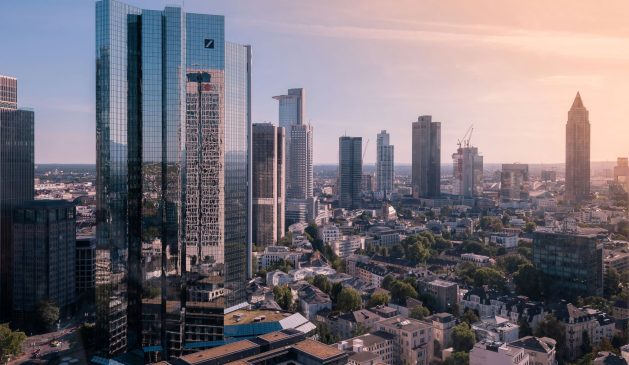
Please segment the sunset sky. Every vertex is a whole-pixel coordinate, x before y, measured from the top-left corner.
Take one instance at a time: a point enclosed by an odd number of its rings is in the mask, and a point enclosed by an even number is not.
[[[337,161],[338,137],[344,134],[370,139],[364,162],[374,163],[376,134],[383,128],[390,132],[397,163],[410,163],[411,123],[424,113],[442,123],[442,162],[448,163],[457,143],[471,123],[474,127],[472,142],[489,162],[563,162],[566,114],[578,90],[589,110],[592,127],[592,161],[607,160],[629,155],[629,1],[428,1],[420,0],[398,1],[326,1],[229,1],[185,0],[185,11],[226,15],[227,40],[253,45],[253,122],[277,121],[277,102],[270,98],[296,86],[306,88],[306,116],[315,129],[315,164]],[[85,0],[3,1],[0,5],[0,73],[19,78],[19,104],[36,109],[36,162],[95,163],[94,68],[94,2]],[[167,4],[182,4],[177,0],[157,1],[129,0],[125,2],[142,8],[161,9]]]

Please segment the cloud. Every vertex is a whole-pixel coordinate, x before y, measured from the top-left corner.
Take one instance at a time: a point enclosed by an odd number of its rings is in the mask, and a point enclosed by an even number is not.
[[[429,22],[412,22],[401,20],[393,21],[401,25],[409,25],[404,29],[396,27],[371,27],[351,25],[325,25],[270,22],[259,20],[250,20],[251,24],[267,28],[271,31],[304,35],[355,40],[357,39],[402,42],[410,42],[444,44],[448,46],[471,47],[480,46],[502,48],[507,50],[546,55],[553,55],[581,59],[620,61],[629,61],[629,38],[624,37],[581,32],[553,31],[531,30],[490,25],[472,24],[467,25]]]

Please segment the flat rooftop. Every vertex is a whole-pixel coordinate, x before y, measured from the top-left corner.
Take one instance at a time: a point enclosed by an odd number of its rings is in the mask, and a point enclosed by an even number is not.
[[[243,310],[245,309],[232,312],[227,315],[225,315],[224,322],[225,325],[237,325],[254,323],[254,318],[263,316],[267,317],[265,319],[258,321],[262,323],[277,322],[291,315],[281,312],[277,313],[277,311],[269,310]],[[239,316],[240,320],[236,321]]]
[[[345,352],[334,347],[330,346],[314,340],[307,339],[293,345],[294,348],[299,350],[310,355],[319,359],[326,359],[340,355]]]
[[[257,337],[260,338],[271,343],[285,339],[291,336],[279,331],[275,332],[271,332]]]
[[[259,347],[259,345],[247,340],[243,340],[237,342],[231,343],[221,346],[206,350],[183,356],[180,359],[187,363],[191,365],[199,364],[204,362],[234,353],[250,349]]]

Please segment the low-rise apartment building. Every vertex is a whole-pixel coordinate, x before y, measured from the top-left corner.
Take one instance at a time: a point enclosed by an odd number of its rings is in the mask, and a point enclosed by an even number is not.
[[[482,341],[475,344],[469,355],[469,365],[527,365],[529,362],[529,354],[521,348],[508,346],[507,344],[501,342],[487,341]]]

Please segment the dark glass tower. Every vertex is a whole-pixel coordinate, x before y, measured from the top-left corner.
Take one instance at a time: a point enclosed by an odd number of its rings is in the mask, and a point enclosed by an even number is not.
[[[284,192],[285,180],[285,128],[275,126],[269,123],[254,123],[252,130],[253,134],[252,153],[253,219],[253,242],[257,245],[266,246],[275,244],[284,234],[285,210],[285,196]]]
[[[34,200],[21,205],[14,210],[13,235],[13,250],[14,268],[21,268],[13,273],[13,309],[12,320],[14,324],[24,328],[32,328],[36,323],[31,319],[35,317],[39,301],[49,300],[55,303],[59,308],[63,319],[72,313],[76,298],[75,275],[76,231],[75,207],[73,203],[62,200]]]
[[[224,16],[186,13],[179,7],[167,7],[162,11],[140,9],[112,0],[103,0],[96,3],[97,248],[96,294],[98,331],[107,357],[131,349],[143,349],[147,362],[210,346],[223,339],[223,315],[246,302],[245,286],[250,264],[250,97],[250,47],[224,42]]]
[[[361,205],[362,160],[362,137],[352,137],[344,136],[339,138],[339,162],[338,183],[339,207],[349,209],[358,209]]]
[[[12,214],[15,207],[34,198],[34,114],[33,110],[17,109],[17,79],[0,75],[0,320],[7,320],[11,317],[13,268],[12,225]]]
[[[440,195],[441,161],[441,122],[432,122],[432,116],[429,115],[419,116],[417,122],[412,123],[412,188],[414,197],[434,197]]]

